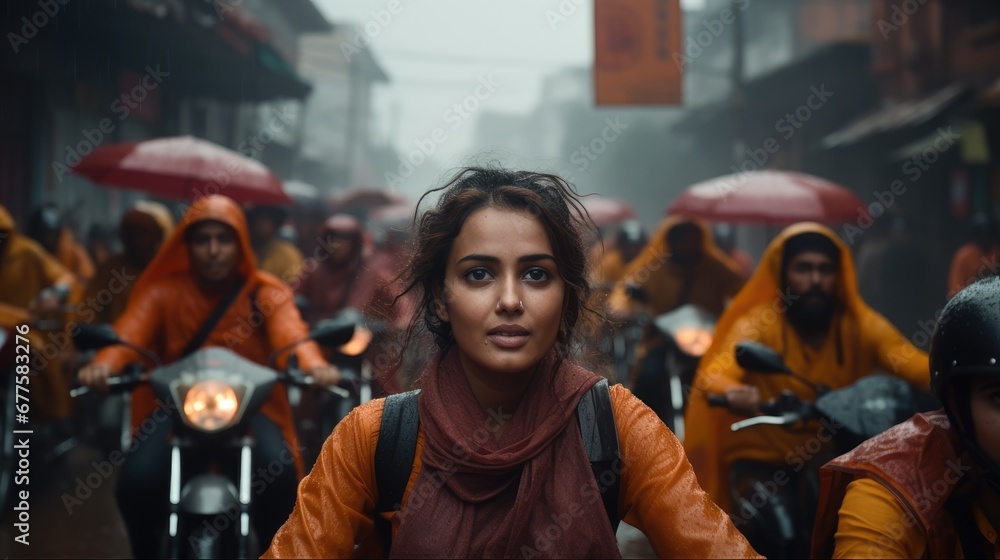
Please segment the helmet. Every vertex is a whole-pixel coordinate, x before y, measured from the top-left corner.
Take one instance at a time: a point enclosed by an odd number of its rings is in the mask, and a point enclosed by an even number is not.
[[[986,480],[996,491],[1000,492],[1000,466],[983,451],[976,441],[969,398],[969,384],[962,379],[971,374],[1000,376],[1000,277],[993,276],[979,280],[956,294],[943,309],[932,337],[930,354],[931,388],[936,397],[942,402],[954,428],[979,462]]]

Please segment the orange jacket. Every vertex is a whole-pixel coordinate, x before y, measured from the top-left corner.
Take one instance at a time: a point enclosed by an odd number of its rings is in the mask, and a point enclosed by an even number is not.
[[[944,506],[965,472],[972,468],[972,458],[962,453],[964,448],[944,411],[918,414],[909,420],[867,441],[852,451],[830,462],[821,469],[821,493],[816,524],[813,535],[812,554],[813,558],[831,558],[834,554],[834,537],[840,515],[856,520],[858,525],[875,524],[872,534],[879,536],[865,548],[864,557],[878,557],[913,548],[920,543],[898,542],[899,538],[905,538],[909,529],[915,530],[925,544],[919,552],[934,558],[956,557],[956,553],[961,551],[952,517]],[[898,509],[902,505],[903,514],[887,527],[871,518],[871,512],[877,510],[848,511],[842,507],[849,484],[856,480],[873,480],[887,491],[885,499]],[[856,504],[864,505],[864,499]]]
[[[237,272],[247,278],[242,291],[216,325],[202,346],[222,346],[249,360],[265,365],[271,352],[308,336],[308,329],[296,309],[291,289],[268,273],[257,271],[242,210],[231,200],[220,195],[201,198],[191,208],[137,281],[124,312],[114,324],[115,331],[127,342],[154,351],[166,365],[179,359],[183,350],[224,295],[208,296],[201,291],[191,270],[185,236],[188,227],[203,220],[216,220],[231,226],[237,233],[242,253]],[[278,383],[261,409],[264,414],[279,424],[292,449],[298,450],[291,410],[284,386]],[[140,355],[122,345],[102,349],[91,363],[107,363],[117,372],[129,363],[143,359]],[[150,386],[142,385],[133,392],[133,427],[150,415],[156,405]],[[315,343],[309,342],[298,346],[295,351],[304,370],[326,364]],[[287,352],[278,359],[278,367],[283,368],[287,360]],[[259,313],[254,311],[252,301],[256,302]]]
[[[77,280],[80,285],[86,285],[93,277],[95,273],[95,267],[85,249],[75,239],[75,237],[71,231],[64,229],[60,234],[56,253],[56,257],[60,263],[74,274]]]
[[[622,279],[625,273],[626,263],[620,250],[615,246],[598,241],[589,251],[588,258],[597,285],[601,287],[612,285]]]
[[[259,269],[268,272],[286,283],[290,283],[302,275],[303,256],[295,245],[283,239],[275,238],[262,247],[257,255]]]
[[[26,309],[31,301],[44,289],[55,284],[74,285],[73,275],[35,241],[17,232],[15,223],[12,217],[4,207],[0,205],[0,233],[8,237],[0,241],[0,302]]]
[[[77,320],[89,323],[112,323],[124,312],[131,292],[144,269],[131,263],[123,252],[110,257],[98,265],[96,274],[88,285],[82,297],[77,302]],[[169,210],[162,204],[150,201],[140,201],[122,217],[121,225],[128,222],[128,229],[139,227],[148,229],[153,233],[161,233],[163,242],[167,239],[174,226]]]
[[[712,346],[701,360],[693,385],[685,424],[688,430],[684,446],[702,485],[720,506],[729,509],[728,472],[733,461],[747,459],[798,470],[807,458],[793,452],[815,437],[820,424],[806,430],[791,431],[779,426],[757,426],[734,434],[728,427],[737,417],[720,408],[708,409],[706,395],[720,393],[739,384],[749,384],[759,387],[762,401],[777,397],[786,389],[803,399],[813,400],[815,395],[811,388],[789,376],[747,373],[735,363],[735,345],[742,341],[755,341],[778,350],[791,370],[819,384],[835,389],[848,386],[878,367],[925,389],[929,384],[928,357],[905,338],[883,317],[867,306],[859,295],[850,251],[829,228],[813,223],[800,223],[785,229],[768,247],[759,267],[719,320]],[[785,243],[790,237],[807,232],[820,232],[835,242],[841,253],[837,290],[840,307],[823,348],[815,350],[802,343],[785,315],[787,293],[782,288],[781,267]]]
[[[619,510],[624,521],[637,527],[647,535],[658,557],[758,557],[724,512],[717,507],[699,487],[678,441],[653,412],[619,384],[611,392],[623,463]],[[296,506],[290,518],[275,536],[264,558],[299,558],[377,556],[380,550],[374,530],[373,511],[377,498],[374,458],[384,401],[380,398],[358,408],[339,424],[324,446],[316,465],[299,486]],[[411,495],[411,488],[420,471],[424,434],[419,430],[414,464],[402,501],[404,512]],[[389,516],[394,534],[399,525],[396,513]],[[595,495],[590,507],[603,507]]]

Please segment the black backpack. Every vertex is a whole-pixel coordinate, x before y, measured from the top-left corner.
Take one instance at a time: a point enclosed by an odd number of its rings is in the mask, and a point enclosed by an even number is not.
[[[413,466],[419,421],[417,404],[420,390],[388,396],[385,402],[375,454],[375,469],[378,498],[375,508],[375,527],[384,555],[388,557],[391,545],[391,523],[380,514],[399,510],[405,489]],[[577,416],[586,453],[602,494],[602,500],[613,532],[617,532],[620,521],[618,507],[620,476],[614,470],[614,463],[621,458],[608,381],[603,378],[581,397],[577,410]],[[614,473],[613,481],[608,484],[602,481],[602,474]]]

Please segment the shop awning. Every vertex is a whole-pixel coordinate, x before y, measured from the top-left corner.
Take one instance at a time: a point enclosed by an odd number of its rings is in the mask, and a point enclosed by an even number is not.
[[[195,3],[182,10],[173,10],[170,3],[128,1],[115,4],[99,3],[86,9],[74,3],[66,5],[66,18],[74,23],[63,28],[55,38],[60,53],[73,53],[72,62],[75,76],[91,75],[114,85],[118,76],[110,74],[110,69],[118,67],[132,68],[141,75],[150,66],[163,72],[165,89],[182,96],[201,97],[232,102],[257,102],[291,98],[300,99],[309,95],[313,87],[297,73],[287,58],[274,43],[266,26],[255,20],[236,4],[220,18],[211,3]]]
[[[826,136],[822,141],[822,146],[829,149],[851,146],[882,134],[910,133],[923,126],[932,124],[934,120],[967,101],[973,93],[973,89],[964,84],[955,83],[922,98],[901,102],[861,117],[837,131]]]

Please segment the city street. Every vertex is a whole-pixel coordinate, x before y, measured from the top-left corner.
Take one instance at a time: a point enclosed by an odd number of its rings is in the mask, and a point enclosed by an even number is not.
[[[81,444],[71,450],[55,465],[47,469],[33,463],[29,498],[30,524],[29,545],[25,546],[13,540],[19,534],[14,528],[13,508],[6,510],[0,530],[0,556],[22,558],[130,558],[126,533],[114,501],[114,474],[107,478],[101,477],[101,482],[86,499],[82,499],[69,513],[63,500],[75,504],[71,498],[77,491],[79,477],[81,481],[96,471],[92,463],[108,459],[95,449]],[[82,489],[79,496],[87,496]]]

